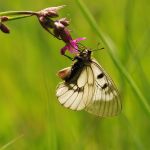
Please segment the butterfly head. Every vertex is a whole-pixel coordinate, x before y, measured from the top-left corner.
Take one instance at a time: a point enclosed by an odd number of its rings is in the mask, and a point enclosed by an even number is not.
[[[89,49],[85,49],[81,51],[80,51],[77,57],[77,59],[85,61],[87,61],[91,60],[91,55],[92,51]]]

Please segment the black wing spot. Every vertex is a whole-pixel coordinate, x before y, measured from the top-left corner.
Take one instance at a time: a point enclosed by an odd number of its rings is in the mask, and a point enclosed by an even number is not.
[[[108,87],[108,84],[106,82],[102,87],[102,89],[104,89]]]
[[[103,72],[96,77],[99,79],[104,77],[104,73]]]
[[[78,88],[77,91],[79,92],[83,92],[84,88],[85,87],[80,87],[82,88]]]

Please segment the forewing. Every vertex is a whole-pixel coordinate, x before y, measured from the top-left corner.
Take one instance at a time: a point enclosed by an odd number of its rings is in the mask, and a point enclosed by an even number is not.
[[[83,69],[80,69],[74,74],[73,79],[71,79],[67,81],[65,81],[59,84],[56,91],[56,96],[57,96],[60,103],[65,107],[69,108],[73,110],[81,110],[88,106],[89,104],[90,103],[91,103],[94,92],[93,85],[94,87],[94,78],[93,71],[90,66],[84,66]]]
[[[105,117],[114,116],[118,114],[121,110],[121,102],[119,96],[118,91],[112,80],[102,68],[98,63],[96,60],[92,60],[91,67],[91,68],[93,72],[95,81],[94,92],[93,99],[92,97],[92,102],[85,108],[88,112],[96,115],[101,117]]]

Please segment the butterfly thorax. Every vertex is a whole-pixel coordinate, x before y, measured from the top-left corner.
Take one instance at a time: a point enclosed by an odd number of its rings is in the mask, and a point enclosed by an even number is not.
[[[91,61],[91,51],[87,49],[83,51],[82,51],[76,56],[75,56],[74,60],[75,60],[77,61],[73,64],[75,65],[79,65],[77,66],[81,67],[85,65],[90,65]]]
[[[66,82],[74,82],[76,78],[80,75],[81,72],[84,67],[90,65],[92,61],[91,58],[91,51],[87,49],[82,51],[76,56],[75,57],[74,59],[75,61],[71,68],[71,73],[68,77],[67,79],[66,77]]]

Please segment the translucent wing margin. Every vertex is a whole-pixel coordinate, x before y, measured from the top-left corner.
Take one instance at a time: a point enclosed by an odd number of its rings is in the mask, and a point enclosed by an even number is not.
[[[81,110],[88,106],[91,102],[94,92],[94,87],[93,89],[94,83],[94,76],[93,71],[90,66],[86,66],[82,68],[84,69],[78,70],[81,72],[78,72],[79,76],[75,76],[74,74],[74,79],[67,82],[65,81],[59,84],[56,91],[56,95],[59,101],[64,107],[69,108],[73,110]]]
[[[84,109],[90,113],[94,114],[101,117],[105,117],[114,116],[118,114],[121,110],[121,102],[120,100],[118,91],[115,85],[112,80],[102,68],[97,61],[93,59],[91,64],[91,68],[93,72],[95,82],[94,83],[94,92],[91,103]]]

